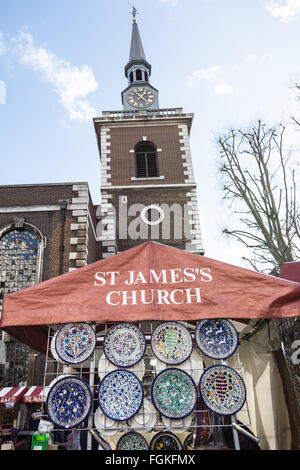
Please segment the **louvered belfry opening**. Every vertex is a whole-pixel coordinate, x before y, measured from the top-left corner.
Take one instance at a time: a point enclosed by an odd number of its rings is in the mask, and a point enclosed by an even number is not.
[[[146,143],[142,143],[137,145],[135,150],[136,162],[136,177],[139,178],[156,177],[158,176],[157,155],[155,147],[150,143]]]

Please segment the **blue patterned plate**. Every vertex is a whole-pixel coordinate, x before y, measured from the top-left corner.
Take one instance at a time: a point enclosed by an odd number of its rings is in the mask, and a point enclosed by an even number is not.
[[[159,360],[169,365],[177,365],[187,360],[191,356],[193,345],[191,336],[188,329],[180,323],[175,321],[167,321],[158,325],[153,332],[151,338],[151,346],[154,354]]]
[[[246,388],[242,377],[231,367],[224,365],[215,365],[206,369],[202,375],[200,380],[199,387],[200,394],[207,407],[212,411],[220,415],[232,415],[238,412],[244,405],[246,398]]]
[[[154,380],[152,384],[152,400],[155,407],[165,418],[176,419],[184,418],[190,414],[195,408],[197,397],[197,391],[196,386],[192,378],[185,372],[176,368],[169,368],[159,373]]]
[[[125,434],[118,440],[116,447],[116,450],[130,450],[134,451],[141,450],[148,450],[149,448],[148,444],[146,440],[141,434],[134,432],[129,432]]]
[[[215,320],[211,319],[209,320],[203,320],[198,323],[195,332],[195,341],[201,352],[207,356],[214,359],[225,359],[231,356],[236,351],[238,344],[238,334],[235,328],[231,322],[227,320]]]
[[[181,442],[178,437],[174,434],[170,432],[165,431],[157,434],[153,437],[150,443],[150,449],[152,450],[163,451],[175,451],[182,450],[182,446]]]
[[[48,416],[53,423],[59,427],[67,429],[77,426],[86,419],[90,412],[92,404],[92,394],[88,385],[83,379],[72,376],[66,376],[54,383],[47,396],[46,404]]]
[[[136,375],[129,371],[118,369],[107,374],[101,382],[98,388],[98,402],[101,409],[108,418],[118,421],[124,421],[133,417],[140,409],[142,405],[144,396],[142,385]]]
[[[146,341],[142,332],[138,327],[131,323],[118,323],[109,329],[104,338],[103,347],[104,352],[108,360],[117,367],[130,367],[138,363],[142,358],[145,352],[146,346]]]
[[[89,324],[83,323],[70,323],[72,324],[67,324],[60,328],[56,335],[55,346],[56,351],[61,360],[67,363],[74,364],[82,363],[90,357],[96,346],[96,336],[93,328]]]

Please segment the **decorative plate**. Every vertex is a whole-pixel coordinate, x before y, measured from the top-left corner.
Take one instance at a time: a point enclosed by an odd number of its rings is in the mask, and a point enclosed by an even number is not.
[[[195,337],[196,343],[202,353],[211,358],[216,359],[225,359],[232,355],[236,351],[238,344],[238,334],[231,321],[225,320],[211,320],[203,320],[198,323],[195,332]]]
[[[157,422],[158,415],[156,410],[150,400],[144,399],[143,405],[140,410],[129,422],[130,428],[142,431],[147,432],[151,431],[155,426]]]
[[[48,394],[46,404],[48,415],[52,422],[59,427],[67,429],[77,426],[86,419],[90,412],[92,401],[92,394],[88,385],[83,379],[72,376],[66,376],[55,382]]]
[[[110,328],[110,330],[105,335],[103,343],[103,350],[108,360],[117,367],[131,367],[141,360],[145,352],[146,346],[146,341],[142,332],[138,327],[131,323],[119,323]]]
[[[133,417],[140,409],[142,405],[144,396],[142,385],[136,375],[129,371],[118,369],[107,374],[101,382],[98,388],[98,399],[99,405],[104,414],[111,419],[118,421],[124,421]]]
[[[116,450],[130,450],[134,451],[141,450],[148,450],[149,448],[148,444],[146,440],[141,434],[134,432],[129,432],[125,434],[118,440],[116,447]]]
[[[56,351],[61,360],[68,363],[75,364],[82,363],[90,357],[96,346],[96,336],[93,328],[89,324],[83,323],[72,323],[62,326],[56,336],[55,345]]]
[[[172,365],[179,364],[187,360],[191,354],[193,346],[192,343],[192,338],[187,328],[179,322],[171,321],[167,321],[158,325],[153,332],[151,338],[151,346],[154,354],[159,360],[167,364]]]
[[[100,357],[98,365],[98,375],[101,381],[103,379],[106,374],[117,369],[120,369],[120,367],[117,367],[107,360],[105,354],[104,354]],[[137,363],[133,366],[129,368],[125,369],[128,370],[132,372],[142,381],[145,371],[145,364],[143,359]]]
[[[215,413],[222,415],[231,415],[237,413],[244,405],[246,398],[246,388],[242,377],[231,367],[223,365],[214,365],[205,370],[200,380],[199,389],[202,399],[208,408]]]
[[[120,429],[122,425],[122,423],[121,422],[112,420],[103,414],[100,408],[101,407],[98,407],[94,415],[94,425],[98,432],[104,436],[111,436],[117,433]]]
[[[167,418],[175,419],[184,418],[190,414],[195,408],[197,397],[197,391],[196,386],[192,378],[185,372],[179,369],[173,368],[169,368],[159,373],[153,381],[151,391],[153,404],[160,413]]]
[[[155,435],[152,439],[150,443],[150,450],[165,451],[175,451],[182,450],[182,446],[181,442],[178,437],[174,434],[170,432],[161,432]]]

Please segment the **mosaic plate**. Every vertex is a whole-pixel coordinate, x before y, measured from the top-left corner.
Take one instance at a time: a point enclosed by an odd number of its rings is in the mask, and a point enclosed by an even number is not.
[[[142,385],[136,375],[129,371],[118,369],[107,374],[101,382],[98,388],[98,399],[99,405],[104,414],[111,419],[118,421],[124,421],[133,417],[140,409],[142,405],[144,396]]]
[[[108,360],[117,367],[131,367],[140,361],[145,353],[146,345],[145,337],[140,329],[132,323],[120,323],[113,326],[107,333],[104,338],[103,347],[104,352]]]
[[[236,351],[238,344],[238,334],[231,321],[225,320],[204,320],[199,322],[198,323],[195,332],[195,341],[202,353],[211,358],[216,359],[224,359],[229,357]]]
[[[199,389],[202,399],[208,408],[215,413],[222,415],[231,415],[237,413],[244,405],[246,398],[246,388],[242,377],[231,367],[223,365],[214,365],[205,370],[200,380]]]
[[[153,437],[150,443],[150,449],[152,450],[163,451],[175,451],[182,450],[182,446],[181,442],[178,437],[174,434],[170,432],[160,432]]]
[[[59,427],[67,429],[77,426],[86,419],[90,412],[92,401],[92,395],[89,386],[83,379],[72,376],[66,376],[55,382],[47,395],[46,405],[49,418],[53,423]]]
[[[151,338],[151,346],[154,354],[159,360],[169,365],[179,364],[187,360],[191,354],[193,346],[192,343],[192,338],[187,328],[179,322],[167,321],[169,322],[164,322],[157,326],[153,332]]]
[[[57,333],[55,343],[55,347],[57,354],[62,361],[72,364],[82,363],[90,357],[96,346],[96,336],[93,328],[89,324],[83,323],[72,323],[63,326]]]
[[[116,450],[131,450],[135,451],[142,450],[148,450],[149,448],[148,444],[146,440],[141,434],[134,432],[128,432],[121,437],[117,443],[116,448]]]
[[[153,404],[160,413],[167,418],[174,419],[186,418],[195,408],[197,397],[197,391],[196,386],[192,378],[185,372],[176,368],[169,368],[159,373],[153,381],[151,391]]]

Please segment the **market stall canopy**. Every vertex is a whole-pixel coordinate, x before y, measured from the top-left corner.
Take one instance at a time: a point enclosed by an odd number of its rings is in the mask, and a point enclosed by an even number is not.
[[[6,387],[0,388],[0,403],[18,403],[22,401],[23,399],[24,394],[28,391],[28,387],[24,386],[20,387]]]
[[[198,320],[204,318],[234,318],[238,319],[261,318],[276,318],[300,316],[300,284],[231,265],[151,241],[116,255],[4,297],[3,312],[0,324],[1,328],[62,324],[73,322],[94,322],[161,320]]]
[[[23,402],[26,403],[41,403],[46,400],[45,399],[45,391],[44,387],[40,386],[33,386],[28,389],[28,390],[23,397]]]

